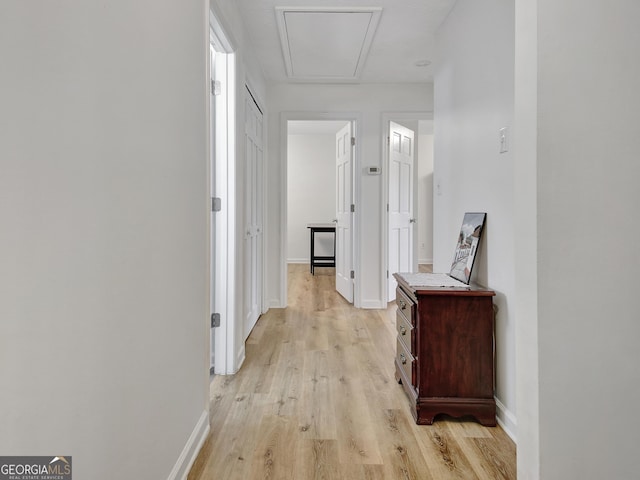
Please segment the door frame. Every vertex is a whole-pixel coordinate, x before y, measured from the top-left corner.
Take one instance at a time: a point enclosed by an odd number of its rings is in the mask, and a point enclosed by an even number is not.
[[[357,112],[280,112],[280,183],[283,187],[281,192],[280,201],[280,256],[281,260],[280,269],[280,307],[287,307],[288,282],[287,261],[287,234],[288,220],[287,216],[288,202],[288,121],[351,121],[353,127],[352,134],[355,138],[355,149],[353,159],[353,201],[356,206],[353,218],[352,245],[352,259],[354,274],[354,306],[359,308],[361,304],[361,284],[359,280],[360,266],[360,212],[361,206],[359,201],[361,197],[360,192],[361,179],[359,174],[361,161],[362,139],[360,133],[362,122],[362,114]]]
[[[381,133],[382,171],[382,190],[380,211],[382,228],[381,237],[381,243],[384,254],[385,261],[381,263],[380,279],[381,279],[380,287],[383,294],[383,299],[388,296],[388,285],[392,272],[387,273],[389,270],[389,246],[388,244],[389,226],[387,206],[389,202],[389,147],[387,138],[389,134],[391,121],[398,123],[406,121],[433,120],[433,111],[421,111],[419,112],[383,112],[381,116]],[[414,174],[414,185],[413,206],[414,216],[416,216],[417,182],[417,174]],[[414,264],[417,259],[415,253],[417,242],[417,238],[418,229],[414,227]],[[393,298],[386,298],[387,303],[393,300]],[[417,160],[417,149],[414,154]],[[415,132],[416,138],[419,132]]]
[[[214,193],[212,184],[208,181],[208,194],[207,205],[211,205],[211,198],[215,196],[222,199],[222,209],[213,217],[209,206],[209,253],[215,248],[215,258],[210,258],[210,303],[220,315],[220,325],[215,333],[215,359],[214,374],[232,374],[237,370],[234,342],[236,332],[235,317],[235,256],[236,233],[235,188],[236,84],[236,63],[234,41],[218,20],[219,16],[209,11],[209,23],[210,43],[222,50],[226,58],[225,80],[221,96],[221,108],[212,113],[208,107],[208,119],[209,150],[214,138],[217,142],[214,148],[209,154],[209,179],[214,173],[216,185]],[[211,89],[211,66],[207,65],[207,90]],[[216,115],[216,122],[211,121],[212,115]],[[211,319],[207,318],[208,331]]]

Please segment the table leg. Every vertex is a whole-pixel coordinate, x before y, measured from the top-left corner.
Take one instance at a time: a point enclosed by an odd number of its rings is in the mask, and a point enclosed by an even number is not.
[[[311,228],[310,231],[310,270],[312,274],[313,276],[314,274],[314,236],[315,232],[313,228]]]

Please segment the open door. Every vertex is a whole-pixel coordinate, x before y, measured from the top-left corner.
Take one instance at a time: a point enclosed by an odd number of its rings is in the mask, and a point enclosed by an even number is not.
[[[388,226],[389,230],[388,245],[388,300],[395,298],[395,281],[392,274],[398,272],[411,272],[413,268],[413,227],[415,223],[413,203],[414,195],[413,189],[414,181],[414,131],[390,121],[389,142],[389,171]]]
[[[352,171],[353,157],[352,124],[350,122],[336,134],[336,240],[336,289],[348,302],[353,303],[354,282],[353,278],[352,261],[353,203],[352,197],[353,183]]]

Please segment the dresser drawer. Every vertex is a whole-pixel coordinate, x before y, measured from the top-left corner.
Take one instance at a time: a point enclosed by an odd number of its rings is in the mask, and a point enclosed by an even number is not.
[[[416,319],[416,305],[413,300],[410,299],[401,288],[398,287],[396,290],[396,297],[397,311],[402,314],[411,325],[414,326],[416,325],[415,317]]]
[[[396,323],[397,337],[402,340],[409,351],[415,358],[416,355],[416,333],[415,329],[405,317],[402,313],[396,312]]]
[[[416,388],[416,362],[414,357],[407,349],[403,342],[398,338],[397,340],[396,361],[397,365],[401,368],[406,379],[409,380],[414,389]]]

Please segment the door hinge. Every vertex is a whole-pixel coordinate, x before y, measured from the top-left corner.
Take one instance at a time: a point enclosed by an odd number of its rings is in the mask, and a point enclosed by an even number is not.
[[[387,145],[390,145],[390,138],[391,137],[387,136]]]
[[[389,278],[389,272],[390,271],[386,270],[386,278]]]
[[[350,210],[352,213],[355,212],[355,204],[351,204],[350,209]]]
[[[221,211],[221,198],[219,197],[212,197],[212,202],[211,209],[213,212],[217,212]]]
[[[356,145],[356,141],[355,137],[351,137],[351,146],[355,146]]]
[[[221,83],[222,82],[211,79],[211,94],[214,95],[220,95],[221,91]]]
[[[211,316],[211,328],[220,327],[221,318],[219,313],[212,313]]]
[[[350,278],[353,279],[355,278],[355,274],[354,270],[351,270],[350,273]]]
[[[387,202],[386,207],[386,211],[389,212],[389,205]]]

